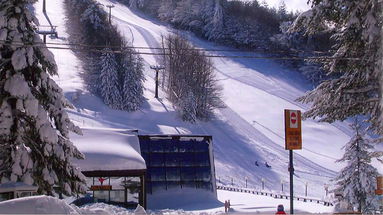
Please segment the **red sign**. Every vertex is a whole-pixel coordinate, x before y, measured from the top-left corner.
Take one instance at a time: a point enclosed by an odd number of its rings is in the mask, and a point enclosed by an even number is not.
[[[302,149],[301,125],[301,112],[298,110],[285,110],[285,146],[286,150],[293,150]]]
[[[377,190],[375,192],[376,195],[383,195],[383,176],[378,176],[377,179]]]
[[[112,190],[112,186],[110,185],[92,185],[90,189],[91,191],[106,190]]]

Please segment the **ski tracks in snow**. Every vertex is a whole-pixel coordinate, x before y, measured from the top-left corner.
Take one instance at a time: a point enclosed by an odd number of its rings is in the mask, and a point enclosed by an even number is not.
[[[232,175],[236,177],[242,177],[246,175],[251,175],[255,178],[265,177],[278,187],[281,179],[286,178],[288,174],[287,169],[288,155],[281,143],[270,136],[276,136],[279,141],[281,137],[274,128],[264,124],[260,121],[247,119],[245,114],[238,112],[238,107],[233,106],[225,101],[228,105],[223,109],[217,110],[217,118],[209,122],[201,122],[196,127],[190,126],[190,131],[206,132],[206,134],[213,135],[217,169],[217,173],[223,175]],[[307,110],[307,106],[295,101],[296,97],[303,94],[302,87],[289,85],[294,75],[292,71],[278,71],[279,66],[272,62],[260,63],[250,59],[240,59],[236,60],[226,59],[214,59],[214,65],[219,76],[223,77],[221,83],[229,82],[241,86],[263,92],[264,96],[273,97],[273,101],[284,103],[291,107],[297,107]],[[154,23],[136,15],[122,4],[114,2],[115,7],[112,12],[113,22],[128,40],[129,35],[133,35],[132,46],[149,47],[160,47],[161,36],[173,31],[165,26]],[[334,172],[317,164],[306,158],[296,153],[295,162],[298,176],[302,176],[304,180],[314,181],[319,185],[324,177],[332,177]],[[211,43],[205,42],[189,35],[192,43],[199,47],[208,49],[215,48]],[[254,159],[272,164],[272,169],[254,169]],[[160,62],[158,56],[142,55],[147,65],[154,65]],[[225,55],[244,54],[239,52],[231,53],[219,52],[219,54]],[[101,3],[107,4],[112,2],[107,0],[97,0]],[[156,53],[156,50],[147,49],[147,52]],[[322,179],[311,179],[313,175]],[[177,131],[184,128],[176,127]],[[153,78],[153,74],[146,72],[148,74]],[[250,123],[254,121],[257,125]],[[234,95],[238,97],[243,95]]]

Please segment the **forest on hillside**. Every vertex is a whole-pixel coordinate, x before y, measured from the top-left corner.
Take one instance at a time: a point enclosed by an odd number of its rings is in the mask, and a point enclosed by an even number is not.
[[[175,28],[190,31],[202,38],[211,41],[224,45],[241,49],[248,51],[255,51],[264,54],[265,56],[277,58],[279,62],[290,68],[298,69],[305,77],[315,85],[326,79],[327,77],[321,68],[321,62],[303,59],[309,57],[319,57],[324,55],[330,50],[333,43],[330,38],[333,33],[332,28],[325,28],[321,31],[308,35],[303,32],[289,32],[288,30],[301,12],[288,12],[283,0],[277,8],[270,7],[266,2],[233,0],[148,0],[118,0],[134,10],[140,10],[162,21],[170,24]],[[294,60],[284,58],[295,58]]]

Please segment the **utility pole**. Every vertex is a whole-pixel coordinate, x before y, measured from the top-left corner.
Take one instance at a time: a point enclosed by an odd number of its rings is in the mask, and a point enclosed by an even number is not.
[[[155,79],[155,98],[158,98],[158,93],[159,77],[159,71],[165,69],[165,67],[161,66],[150,66],[151,69],[155,70],[156,74]]]
[[[111,24],[111,9],[115,6],[113,5],[107,5],[105,6],[109,8],[109,24]]]
[[[265,179],[263,178],[261,179],[262,183],[262,190],[264,190],[265,186]]]

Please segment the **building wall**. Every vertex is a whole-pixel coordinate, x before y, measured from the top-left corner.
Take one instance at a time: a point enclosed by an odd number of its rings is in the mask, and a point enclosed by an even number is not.
[[[215,179],[214,162],[212,150],[212,136],[183,136],[179,135],[175,136],[161,135],[140,135],[139,137],[142,157],[144,158],[147,166],[146,183],[146,189],[148,194],[156,193],[157,192],[177,188],[175,189],[190,188],[208,190],[216,194]]]

